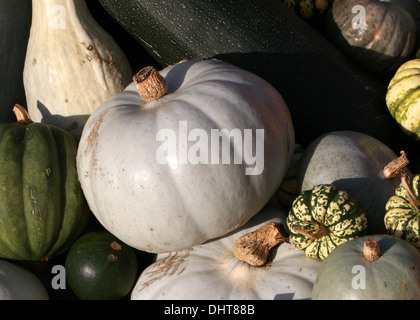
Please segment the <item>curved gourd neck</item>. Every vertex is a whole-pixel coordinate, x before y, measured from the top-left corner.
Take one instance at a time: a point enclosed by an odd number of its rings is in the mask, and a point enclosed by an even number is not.
[[[87,6],[86,0],[37,0],[32,2],[32,27],[35,28],[41,29],[46,32],[54,32],[75,30],[76,32],[87,29],[87,26],[97,22],[93,18]]]

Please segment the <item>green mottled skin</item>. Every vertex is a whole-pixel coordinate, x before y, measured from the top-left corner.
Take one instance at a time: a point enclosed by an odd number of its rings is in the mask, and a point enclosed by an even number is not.
[[[306,255],[311,258],[320,258],[323,260],[339,245],[349,240],[354,239],[363,234],[367,227],[367,219],[365,213],[353,199],[349,196],[347,192],[340,190],[332,185],[319,185],[310,190],[305,191],[298,196],[293,203],[287,219],[287,224],[290,231],[290,240],[298,250],[304,250]],[[325,227],[328,233],[320,238],[315,240],[294,231],[293,226],[296,225],[313,234],[317,225],[321,225]]]
[[[41,260],[68,248],[76,238],[83,230],[88,218],[88,208],[78,181],[75,160],[77,147],[73,137],[61,129],[37,123],[25,124],[12,123],[0,125],[0,257],[19,260]]]
[[[393,236],[401,238],[414,244],[418,248],[420,248],[420,211],[411,204],[404,186],[401,184],[396,188],[395,195],[390,198],[386,205],[386,213],[384,218],[384,222],[388,233]],[[410,181],[409,185],[415,197],[420,200],[420,175],[416,175]]]
[[[399,98],[394,102],[389,105],[388,108],[392,116],[400,125],[404,123],[407,125],[406,121],[408,120],[406,115],[408,110],[413,102],[414,101],[420,98],[420,85],[409,89]],[[411,123],[410,128],[406,128],[406,132],[411,136],[416,137],[414,138],[420,139],[420,123]],[[408,77],[404,77],[395,82],[396,83],[403,80]]]

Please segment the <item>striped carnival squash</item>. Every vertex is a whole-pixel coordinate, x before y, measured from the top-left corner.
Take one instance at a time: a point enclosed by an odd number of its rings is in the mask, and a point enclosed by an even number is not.
[[[401,238],[411,243],[418,248],[420,248],[420,174],[412,175],[405,171],[401,171],[401,184],[396,187],[395,194],[390,198],[386,204],[384,221],[387,233],[393,236]]]
[[[389,84],[386,96],[386,103],[392,116],[401,127],[404,132],[416,139],[420,139],[420,59],[413,59],[406,62],[399,67]]]
[[[60,253],[69,248],[81,233],[87,224],[89,217],[89,210],[79,183],[76,170],[76,156],[77,146],[73,137],[67,132],[57,127],[32,122],[23,106],[16,106],[14,110],[18,119],[18,123],[0,124],[0,257],[8,259],[39,261]]]
[[[281,0],[285,6],[289,8],[294,12],[301,17],[305,19],[310,19],[321,15],[325,13],[333,1],[334,0]]]
[[[338,246],[352,239],[357,238],[363,234],[367,227],[367,219],[364,212],[353,198],[345,191],[339,189],[333,185],[319,185],[310,190],[302,192],[294,201],[288,215],[287,221],[287,225],[290,231],[290,240],[297,249],[304,250],[306,255],[310,258],[320,258],[323,260]]]

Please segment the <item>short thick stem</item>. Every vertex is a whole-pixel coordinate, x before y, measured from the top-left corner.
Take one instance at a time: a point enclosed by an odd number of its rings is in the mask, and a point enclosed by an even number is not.
[[[136,84],[137,90],[141,98],[146,101],[150,101],[158,99],[162,97],[167,94],[168,89],[168,85],[166,80],[159,73],[154,67],[146,67],[141,69],[138,73],[134,75],[133,79]]]
[[[371,262],[373,262],[379,259],[380,255],[380,249],[379,244],[376,239],[372,238],[369,238],[365,240],[364,245],[363,255],[365,259]]]
[[[406,167],[409,163],[409,161],[405,152],[406,151],[402,151],[400,152],[401,156],[393,160],[384,167],[383,172],[384,176],[389,179],[393,178],[394,177],[400,173],[403,172]]]
[[[30,117],[28,113],[24,107],[18,104],[17,104],[13,107],[13,111],[17,119],[18,124],[19,123],[26,124],[34,123],[33,122],[30,118]]]

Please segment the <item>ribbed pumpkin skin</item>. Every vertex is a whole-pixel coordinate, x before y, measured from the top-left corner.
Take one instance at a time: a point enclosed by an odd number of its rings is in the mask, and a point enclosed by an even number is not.
[[[312,300],[420,300],[420,255],[418,250],[407,242],[388,235],[380,234],[363,236],[348,242],[339,247],[324,261],[319,270],[312,294]],[[367,238],[373,238],[377,240],[381,253],[379,259],[371,262],[364,258],[364,243]]]
[[[309,19],[323,14],[329,7],[333,0],[281,0],[285,6],[291,9],[300,16],[305,19]]]
[[[76,143],[72,136],[60,129],[38,123],[26,124],[13,123],[0,125],[0,257],[19,260],[40,260],[68,248],[73,241],[79,236],[88,220],[88,208],[78,181],[75,161],[76,153]]]
[[[420,139],[420,59],[413,59],[401,65],[390,82],[388,88],[386,96],[386,103],[392,116],[401,127],[404,132],[418,140]]]
[[[107,232],[90,232],[79,238],[72,246],[66,258],[66,274],[69,285],[76,295],[83,300],[116,300],[121,299],[128,294],[136,282],[138,262],[134,249],[128,246],[111,234]]]
[[[409,59],[413,51],[416,39],[416,25],[414,19],[404,8],[394,1],[366,0],[335,0],[332,5],[331,9],[326,16],[327,33],[334,43],[348,56],[359,65],[375,74],[386,74],[390,72],[395,72],[401,64]],[[364,8],[365,24],[361,26],[363,15],[357,8]]]
[[[395,189],[395,195],[390,198],[386,205],[386,213],[384,219],[385,224],[388,234],[405,240],[412,243],[418,248],[420,248],[420,211],[411,205],[406,191],[403,185],[401,184]],[[410,188],[413,192],[416,198],[420,200],[420,175],[415,175],[410,181]]]
[[[287,224],[290,231],[290,240],[297,249],[304,250],[306,255],[310,258],[320,258],[323,260],[338,246],[349,240],[354,239],[362,235],[367,227],[367,218],[363,211],[347,192],[339,189],[332,185],[319,185],[310,190],[305,191],[298,196],[293,203],[287,219]],[[306,236],[294,231],[294,226],[298,226],[309,232],[314,233],[317,225],[321,225],[327,228],[328,234],[316,240],[311,239]]]

